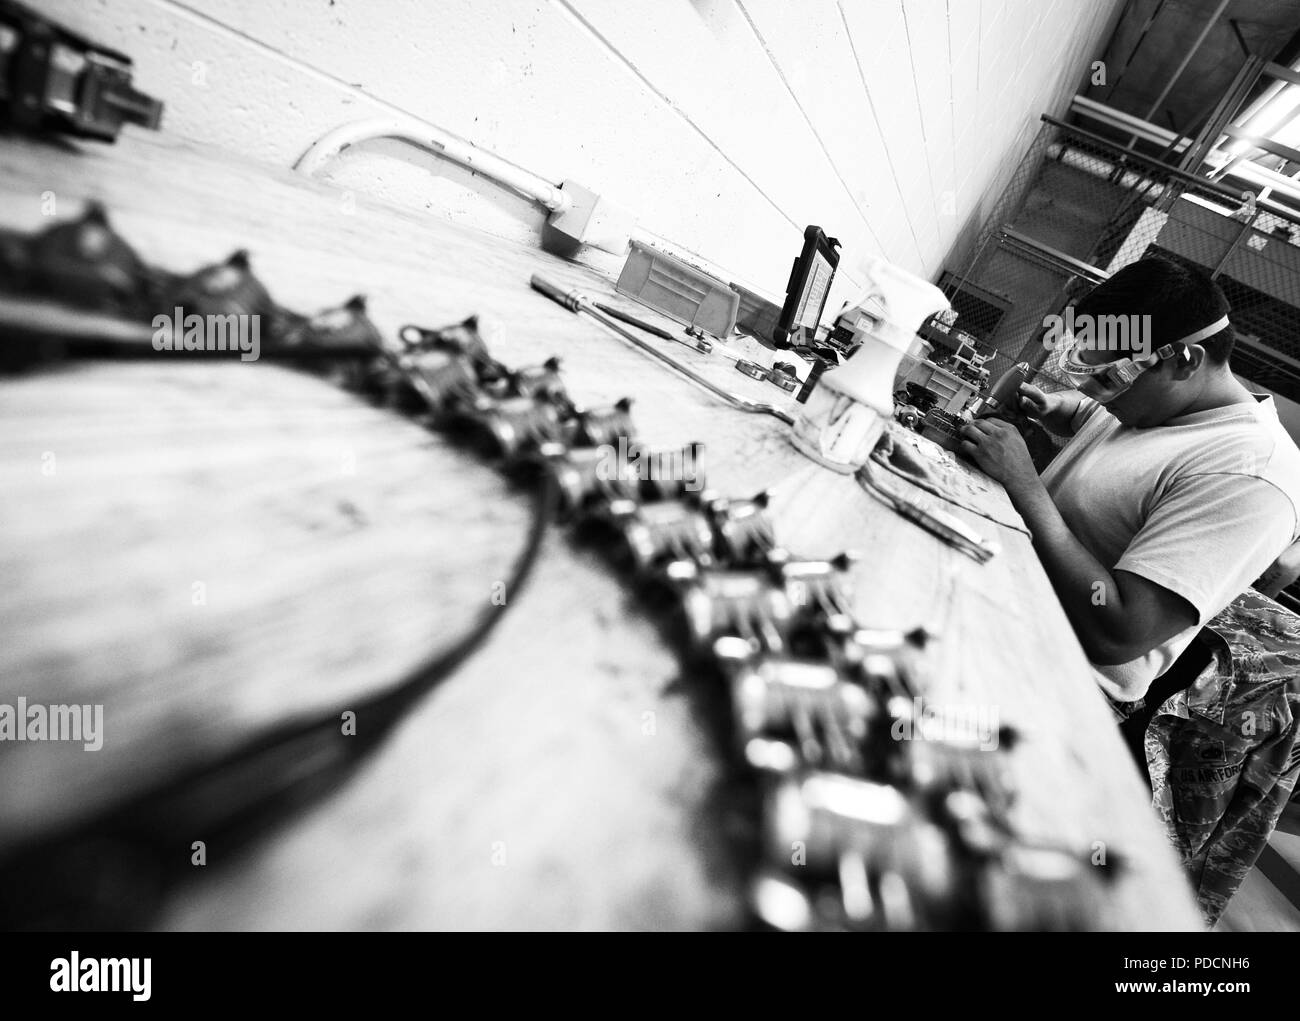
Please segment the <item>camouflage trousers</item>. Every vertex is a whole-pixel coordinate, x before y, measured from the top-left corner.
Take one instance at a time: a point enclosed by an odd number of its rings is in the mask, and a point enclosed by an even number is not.
[[[1170,697],[1157,710],[1145,732],[1145,751],[1153,789],[1153,802],[1191,880],[1207,924],[1214,924],[1265,846],[1294,789],[1300,770],[1300,616],[1250,589],[1209,622],[1197,640],[1209,644],[1213,657],[1189,688]]]

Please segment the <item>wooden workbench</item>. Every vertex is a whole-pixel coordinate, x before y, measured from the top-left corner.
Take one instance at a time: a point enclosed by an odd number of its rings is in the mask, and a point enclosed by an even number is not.
[[[410,422],[306,376],[266,364],[211,364],[177,358],[139,363],[79,363],[0,380],[0,699],[105,704],[105,745],[99,753],[50,744],[0,746],[0,848],[96,810],[181,763],[201,760],[270,725],[386,686],[469,623],[517,553],[529,517],[525,498],[481,464]],[[9,139],[0,144],[0,223],[28,230],[47,225],[41,201],[53,192],[59,216],[74,216],[88,197],[104,201],[117,227],[149,262],[187,271],[246,247],[260,276],[283,305],[310,312],[365,292],[373,321],[388,334],[408,322],[439,326],[478,312],[496,321],[492,352],[510,365],[561,355],[570,393],[588,405],[632,395],[639,435],[661,445],[703,440],[710,487],[739,496],[770,489],[779,541],[805,556],[860,550],[853,577],[856,614],[866,624],[935,630],[927,671],[933,699],[991,706],[1024,737],[1009,759],[1020,793],[1015,819],[1027,835],[1086,848],[1100,842],[1127,862],[1104,916],[1115,929],[1198,929],[1195,907],[1084,657],[1025,535],[964,514],[1002,553],[978,565],[887,510],[853,481],[812,465],[789,445],[780,421],[733,411],[606,333],[528,290],[532,272],[613,299],[613,283],[589,269],[428,217],[361,200],[349,215],[331,187],[160,135],[130,132],[116,145],[66,148]],[[701,928],[741,924],[743,872],[728,850],[733,811],[713,797],[724,757],[696,715],[658,630],[600,559],[551,533],[534,576],[485,648],[420,705],[350,783],[233,862],[210,862],[164,906],[163,928]],[[750,398],[778,400],[781,391],[738,374],[725,356],[672,350]],[[990,485],[986,504],[1008,515],[1006,497]]]

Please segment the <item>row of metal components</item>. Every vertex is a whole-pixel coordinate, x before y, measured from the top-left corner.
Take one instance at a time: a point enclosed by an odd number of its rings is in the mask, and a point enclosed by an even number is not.
[[[758,778],[764,804],[761,863],[751,890],[757,916],[777,928],[1085,928],[1094,922],[1096,871],[1060,849],[1028,847],[1011,837],[1002,755],[949,740],[905,740],[898,735],[920,732],[932,707],[920,700],[918,676],[926,636],[862,629],[851,617],[847,586],[851,558],[801,560],[777,546],[763,496],[728,500],[706,488],[699,443],[661,450],[636,441],[629,400],[591,409],[577,406],[566,393],[557,359],[512,370],[492,357],[473,318],[441,330],[403,327],[396,350],[385,347],[359,299],[312,318],[276,306],[241,253],[182,278],[146,266],[111,228],[101,208],[91,208],[83,216],[34,235],[0,238],[6,285],[131,317],[166,293],[190,313],[255,313],[271,320],[263,355],[312,356],[361,391],[388,396],[427,416],[435,428],[467,433],[512,471],[541,475],[558,495],[560,515],[585,533],[607,538],[636,579],[670,596],[687,655],[699,673],[716,675],[729,687],[738,752]],[[746,411],[767,408],[730,398]]]
[[[652,449],[636,441],[628,399],[602,408],[578,408],[564,389],[557,360],[511,370],[492,359],[472,318],[445,330],[402,328],[402,350],[389,356],[398,381],[420,397],[435,426],[478,438],[512,473],[539,473],[558,493],[560,514],[585,534],[605,539],[641,585],[669,596],[688,661],[702,674],[717,676],[728,686],[738,753],[757,778],[762,800],[760,864],[750,887],[750,904],[761,921],[779,929],[1086,928],[1096,923],[1095,871],[1076,854],[1054,848],[1028,848],[1017,842],[1007,819],[1011,801],[1003,754],[970,741],[922,738],[927,708],[919,692],[925,633],[871,630],[853,621],[847,584],[852,558],[800,559],[777,545],[765,495],[729,500],[706,488],[698,443],[675,449]],[[1013,735],[1004,730],[997,737],[1004,748]]]

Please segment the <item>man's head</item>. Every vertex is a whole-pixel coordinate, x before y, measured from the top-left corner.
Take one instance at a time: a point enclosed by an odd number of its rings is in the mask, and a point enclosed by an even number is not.
[[[1107,409],[1126,425],[1146,427],[1162,424],[1196,403],[1207,387],[1229,374],[1228,361],[1234,342],[1233,327],[1225,321],[1230,306],[1218,285],[1203,271],[1157,257],[1147,257],[1120,270],[1081,299],[1073,309],[1074,332],[1079,342],[1074,358],[1090,365],[1112,364],[1126,375],[1137,374],[1130,387],[1107,402]]]

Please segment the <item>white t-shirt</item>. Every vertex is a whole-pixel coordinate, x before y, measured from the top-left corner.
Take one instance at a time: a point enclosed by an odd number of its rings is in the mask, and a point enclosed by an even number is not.
[[[1138,659],[1123,664],[1095,666],[1103,689],[1118,702],[1141,699],[1152,681],[1170,667],[1203,625],[1253,582],[1300,535],[1300,452],[1280,424],[1272,398],[1255,395],[1255,401],[1181,416],[1151,429],[1124,426],[1098,403],[1084,397],[1075,419],[1080,428],[1042,474],[1043,482],[1074,536],[1107,570],[1125,570],[1154,582],[1185,598],[1197,611],[1199,622]]]

